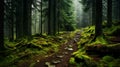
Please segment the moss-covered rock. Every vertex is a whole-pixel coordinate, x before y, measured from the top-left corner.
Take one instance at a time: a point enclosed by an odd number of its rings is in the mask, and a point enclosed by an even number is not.
[[[114,61],[114,58],[111,56],[105,56],[101,59],[106,62],[110,62]]]

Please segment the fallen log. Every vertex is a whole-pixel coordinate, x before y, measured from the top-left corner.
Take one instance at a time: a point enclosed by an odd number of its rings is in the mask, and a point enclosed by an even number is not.
[[[103,45],[99,44],[86,46],[86,52],[89,56],[90,55],[96,54],[100,56],[110,55],[115,57],[119,57],[120,55],[120,43],[116,44],[106,45]]]

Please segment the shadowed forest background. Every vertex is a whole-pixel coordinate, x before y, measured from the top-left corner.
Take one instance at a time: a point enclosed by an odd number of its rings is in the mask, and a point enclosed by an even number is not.
[[[0,54],[0,67],[120,67],[120,0],[0,0]]]

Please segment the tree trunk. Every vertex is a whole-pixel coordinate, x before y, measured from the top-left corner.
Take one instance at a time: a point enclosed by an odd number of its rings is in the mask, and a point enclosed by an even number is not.
[[[31,36],[31,7],[32,1],[30,0],[24,0],[24,16],[23,27],[24,31],[23,29],[24,33],[24,36]]]
[[[54,17],[55,19],[54,14],[54,1],[53,0],[49,0],[49,4],[48,8],[49,6],[48,15],[48,35],[53,35],[54,33],[54,28],[53,30],[54,26],[53,28],[54,22]]]
[[[59,25],[60,21],[60,0],[57,0],[57,4],[58,2],[57,7],[56,13],[57,11],[57,16],[56,20],[57,24],[56,23],[57,27],[57,31],[59,35],[60,27],[60,23]]]
[[[4,20],[4,0],[1,0],[0,5],[0,51],[4,49],[4,33],[3,29],[4,23],[3,18]]]
[[[57,34],[56,33],[56,16],[57,18],[56,13],[56,0],[54,0],[54,4],[53,8],[54,6],[53,10],[54,9],[53,13],[54,11],[53,22],[53,35]]]
[[[42,0],[41,1],[41,30],[40,34],[42,35],[42,30],[43,32],[42,27]]]
[[[23,0],[17,0],[16,11],[16,39],[18,39],[22,37],[23,37]]]
[[[96,15],[95,10],[96,12],[95,8],[96,10],[95,4],[95,0],[92,0],[92,25],[94,25],[96,21],[95,20],[95,15],[96,17],[95,13]]]
[[[36,34],[37,27],[36,29],[37,18],[36,15],[37,17],[37,10],[35,8],[34,12],[35,10],[35,14],[34,18],[35,16],[35,21],[33,22],[35,22],[34,26],[36,26],[34,28],[35,32],[34,33]]]
[[[51,33],[51,17],[50,19],[51,15],[50,13],[52,12],[50,12],[51,8],[51,0],[48,0],[48,35],[52,34]]]
[[[14,40],[14,17],[15,19],[14,14],[14,8],[15,4],[14,6],[15,1],[13,0],[11,2],[11,8],[12,6],[11,10],[10,14],[11,12],[10,17],[11,15],[10,23],[10,31],[9,40],[12,41]]]
[[[107,0],[107,26],[110,27],[112,26],[112,0]]]
[[[96,18],[95,31],[95,39],[98,35],[99,37],[102,33],[102,0],[96,0]]]
[[[118,3],[119,8],[118,6],[119,15],[118,13],[119,17],[119,23],[120,21],[120,0],[118,0],[119,5]]]

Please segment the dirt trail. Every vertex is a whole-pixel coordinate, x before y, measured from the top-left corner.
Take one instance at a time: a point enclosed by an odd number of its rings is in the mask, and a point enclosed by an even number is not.
[[[77,35],[73,36],[75,37],[73,38],[66,43],[61,46],[59,52],[53,55],[48,57],[41,61],[36,63],[34,66],[35,67],[74,67],[69,65],[69,60],[71,56],[71,54],[77,50],[77,41],[79,40],[80,36],[80,32],[79,32],[75,34]]]

